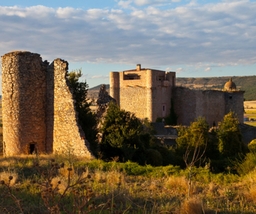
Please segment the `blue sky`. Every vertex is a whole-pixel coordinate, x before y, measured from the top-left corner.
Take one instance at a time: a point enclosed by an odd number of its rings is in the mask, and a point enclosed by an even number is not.
[[[0,0],[0,55],[16,50],[25,50],[41,54],[42,58],[50,62],[57,58],[61,58],[69,62],[69,70],[82,69],[83,75],[90,87],[109,82],[108,77],[110,71],[118,71],[135,68],[136,64],[141,63],[142,67],[159,69],[177,72],[177,77],[203,77],[256,75],[256,0],[221,0],[217,1],[195,0],[78,0],[71,1],[59,0],[46,1],[31,0]]]

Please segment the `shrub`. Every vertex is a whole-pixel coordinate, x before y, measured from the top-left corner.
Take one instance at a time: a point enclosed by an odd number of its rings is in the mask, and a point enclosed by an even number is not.
[[[162,165],[163,161],[163,160],[162,156],[160,152],[154,149],[150,149],[146,150],[146,164],[149,164],[153,166],[158,166]]]
[[[254,152],[249,152],[251,153],[247,153],[245,157],[241,162],[237,161],[236,162],[236,168],[237,172],[241,175],[244,175],[254,170],[256,166],[256,153]]]

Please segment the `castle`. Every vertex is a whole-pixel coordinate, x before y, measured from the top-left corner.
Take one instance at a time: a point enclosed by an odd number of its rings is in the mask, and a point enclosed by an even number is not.
[[[163,118],[169,115],[171,107],[174,108],[174,111],[177,116],[177,124],[188,125],[199,117],[205,117],[205,118],[209,125],[216,125],[222,120],[224,116],[231,111],[235,112],[240,123],[243,123],[243,116],[244,112],[243,105],[244,98],[243,97],[244,92],[236,89],[235,83],[231,80],[226,83],[223,90],[193,90],[181,87],[176,87],[175,82],[176,76],[175,72],[168,72],[146,68],[141,68],[141,64],[137,64],[136,69],[122,71],[120,72],[110,72],[110,94],[117,102],[121,109],[135,113],[136,116],[140,118],[147,118],[152,122],[156,122],[158,118]]]
[[[25,51],[15,51],[5,54],[2,58],[2,109],[3,131],[3,151],[5,156],[10,156],[24,154],[48,154],[52,153],[61,154],[73,154],[77,156],[84,157],[93,158],[85,135],[78,122],[78,115],[75,109],[75,102],[67,80],[68,62],[61,59],[56,59],[51,63],[42,60],[41,55]],[[121,108],[134,113],[138,118],[147,118],[154,123],[159,118],[163,118],[169,115],[172,106],[177,116],[178,124],[188,125],[198,117],[204,116],[209,124],[217,123],[222,120],[224,115],[233,110],[237,115],[240,123],[243,123],[243,91],[236,90],[235,84],[231,80],[225,84],[225,90],[192,90],[187,88],[177,87],[175,84],[176,76],[175,72],[167,72],[159,70],[141,68],[139,63],[135,69],[110,73],[110,94],[117,102]]]
[[[55,59],[50,65],[47,61],[43,61],[39,54],[20,51],[16,51],[5,54],[2,58],[2,109],[3,131],[3,152],[5,156],[10,156],[24,154],[31,154],[35,153],[44,154],[54,153],[61,154],[73,154],[78,156],[91,158],[93,157],[91,153],[83,131],[79,125],[77,114],[75,110],[73,97],[67,81],[68,62],[60,59]]]

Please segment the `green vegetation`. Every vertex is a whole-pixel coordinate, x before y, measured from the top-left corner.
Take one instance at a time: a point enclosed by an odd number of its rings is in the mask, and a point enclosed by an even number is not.
[[[86,81],[82,82],[79,82],[79,78],[82,77],[82,73],[81,69],[73,71],[72,71],[68,73],[68,77],[69,83],[71,89],[75,100],[76,100],[75,105],[77,112],[78,112],[79,122],[85,134],[86,138],[90,143],[91,147],[91,149],[95,154],[97,151],[96,136],[97,132],[96,125],[97,124],[95,115],[91,110],[90,108],[91,104],[88,100],[87,96],[88,92],[88,87],[89,87]]]
[[[251,214],[256,212],[256,192],[255,188],[256,176],[256,171],[254,170],[245,175],[223,174],[224,173],[215,174],[211,173],[208,168],[193,168],[193,174],[190,185],[188,182],[188,177],[189,171],[180,169],[171,165],[163,167],[142,166],[132,162],[121,163],[115,162],[104,162],[100,160],[82,160],[71,156],[67,157],[55,156],[23,156],[25,157],[0,158],[0,213],[7,213],[107,213],[188,213],[192,214],[215,213],[230,213]],[[187,194],[190,186],[190,195]]]
[[[147,120],[140,120],[133,114],[124,110],[121,110],[115,103],[111,102],[108,108],[101,127],[100,132],[102,133],[102,137],[101,141],[99,145],[101,155],[104,160],[108,160],[117,159],[123,162],[130,160],[135,161],[141,164],[145,164],[162,165],[162,158],[160,153],[152,148],[152,128],[150,124]]]
[[[245,146],[242,141],[242,137],[238,126],[239,125],[239,121],[238,120],[235,116],[233,112],[228,113],[230,114],[225,115],[225,116],[222,123],[220,123],[219,128],[217,133],[219,141],[218,143],[218,147],[220,154],[223,158],[235,159],[239,154],[241,154],[245,153]]]
[[[207,165],[214,172],[228,172],[231,170],[236,171],[235,163],[237,159],[243,159],[245,155],[248,150],[246,146],[242,141],[241,134],[239,128],[239,123],[233,112],[231,112],[226,115],[221,123],[217,127],[213,127],[209,133],[209,127],[204,118],[199,118],[195,121],[188,127],[180,127],[178,131],[178,138],[176,139],[177,145],[174,149],[172,149],[176,162],[171,164],[179,165],[181,167],[185,167],[184,162],[184,154],[186,158],[185,162],[187,167],[192,161],[196,167]],[[196,162],[195,160],[199,158]]]

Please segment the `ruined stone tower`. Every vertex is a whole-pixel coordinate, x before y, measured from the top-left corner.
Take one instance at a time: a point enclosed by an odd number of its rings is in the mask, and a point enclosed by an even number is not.
[[[41,154],[46,153],[56,153],[60,154],[71,153],[75,155],[92,158],[92,154],[90,152],[88,142],[86,141],[84,133],[79,126],[77,114],[75,110],[73,97],[67,82],[66,76],[68,68],[68,64],[66,61],[59,59],[54,60],[50,65],[47,61],[43,62],[39,54],[27,52],[17,51],[6,54],[2,57],[2,100],[3,134],[3,145],[4,155],[9,156],[16,155],[37,153]]]

